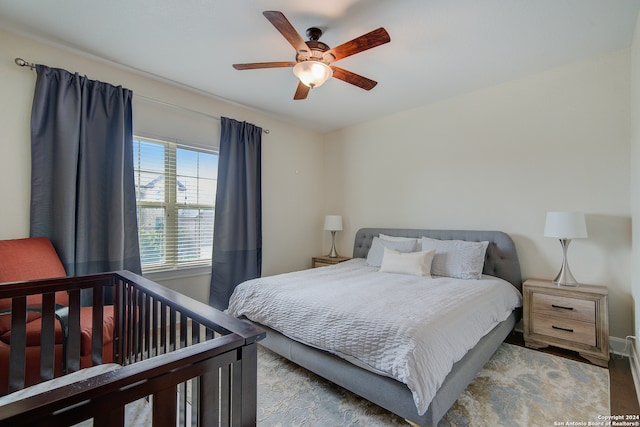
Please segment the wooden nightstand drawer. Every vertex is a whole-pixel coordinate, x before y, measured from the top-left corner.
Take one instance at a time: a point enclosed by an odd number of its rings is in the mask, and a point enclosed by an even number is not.
[[[594,323],[590,323],[552,316],[535,317],[532,328],[533,333],[561,339],[581,344],[592,346],[596,347],[596,328]]]
[[[595,323],[596,317],[596,305],[595,301],[546,294],[535,292],[532,294],[533,300],[533,311],[544,316],[554,316],[586,322]]]

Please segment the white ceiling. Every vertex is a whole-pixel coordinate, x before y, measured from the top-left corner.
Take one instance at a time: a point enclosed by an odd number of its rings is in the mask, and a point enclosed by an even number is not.
[[[629,47],[640,5],[640,0],[320,0],[314,2],[299,0],[62,0],[0,0],[0,28],[50,41],[182,84],[224,99],[230,100],[321,132],[326,132],[544,70],[559,65]],[[305,40],[307,27],[318,26],[325,31],[320,41],[336,46],[381,26],[390,34],[392,42],[339,61],[336,65],[377,81],[379,85],[369,92],[335,79],[312,91],[305,101],[292,100],[298,82],[289,68],[236,71],[231,67],[233,63],[294,60],[295,50],[262,15],[263,10],[281,10]],[[39,58],[23,58],[36,63]]]

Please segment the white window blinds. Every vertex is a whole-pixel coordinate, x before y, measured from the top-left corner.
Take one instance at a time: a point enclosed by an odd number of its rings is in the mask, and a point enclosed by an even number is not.
[[[172,142],[155,139],[134,137],[134,153],[139,242],[143,272],[178,269],[195,266],[210,265],[212,250],[218,158],[217,153],[205,149],[185,146]]]

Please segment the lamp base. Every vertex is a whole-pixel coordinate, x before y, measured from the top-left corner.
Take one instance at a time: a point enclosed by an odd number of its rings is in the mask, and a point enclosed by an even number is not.
[[[562,265],[560,271],[556,277],[553,282],[559,286],[577,287],[579,284],[574,277],[571,272],[568,264],[567,255],[568,247],[572,239],[560,239],[563,251],[563,260]]]
[[[331,249],[328,255],[327,256],[331,258],[336,258],[339,256],[335,247],[335,235],[336,231],[331,231],[332,237],[332,244]]]
[[[572,275],[570,271],[566,274],[568,272],[562,269],[561,270],[553,281],[556,285],[560,286],[575,287],[579,286],[579,284]]]

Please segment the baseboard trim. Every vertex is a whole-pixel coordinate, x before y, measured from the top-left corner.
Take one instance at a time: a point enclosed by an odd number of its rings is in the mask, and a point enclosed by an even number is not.
[[[629,354],[630,352],[629,358],[631,371],[633,380],[635,387],[636,392],[636,396],[640,405],[640,362],[638,358],[638,352],[636,348],[636,343],[631,341],[630,349]]]
[[[610,353],[616,354],[621,356],[630,357],[629,348],[630,346],[625,339],[609,336],[609,347]]]

